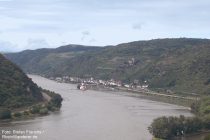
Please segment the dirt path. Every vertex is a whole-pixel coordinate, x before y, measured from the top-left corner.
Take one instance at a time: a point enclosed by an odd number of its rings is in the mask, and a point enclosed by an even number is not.
[[[43,92],[42,91],[42,95],[47,102],[48,102],[52,99],[51,98],[47,93]]]

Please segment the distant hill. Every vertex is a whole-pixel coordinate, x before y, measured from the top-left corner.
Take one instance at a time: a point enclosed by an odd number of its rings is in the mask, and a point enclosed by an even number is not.
[[[22,107],[34,104],[35,103],[42,101],[43,98],[39,88],[38,89],[37,85],[32,82],[32,80],[27,77],[16,65],[12,63],[8,60],[2,55],[0,53],[0,109],[3,108],[8,108],[13,109]]]
[[[60,69],[65,69],[63,68],[68,67],[68,62],[73,58],[78,55],[91,51],[91,52],[95,52],[103,48],[99,47],[86,46],[78,45],[68,45],[66,46],[62,46],[58,48],[54,49],[46,49],[30,50],[26,50],[19,53],[9,53],[5,55],[6,57],[15,63],[19,66],[27,73],[32,73],[48,75],[54,75],[60,71]]]
[[[20,53],[8,54],[6,56],[21,67],[25,72],[43,74],[47,76],[62,76],[66,75],[82,77],[90,77],[92,76],[96,78],[107,79],[113,78],[119,80],[130,83],[134,80],[139,80],[140,84],[147,80],[149,87],[156,90],[161,89],[165,90],[168,89],[180,93],[195,93],[210,94],[210,40],[206,39],[177,38],[179,39],[158,39],[146,41],[139,41],[121,44],[116,46],[100,48],[91,48],[90,50],[70,51],[66,50],[62,52],[56,52],[56,49],[50,53],[45,49],[33,51],[25,51]]]

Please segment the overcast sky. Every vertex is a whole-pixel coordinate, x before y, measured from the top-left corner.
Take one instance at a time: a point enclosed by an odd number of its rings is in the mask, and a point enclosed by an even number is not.
[[[113,45],[132,41],[153,39],[160,38],[186,37],[199,38],[210,38],[210,0],[0,0],[0,51],[18,51],[26,49],[31,49],[51,47],[57,47],[62,45],[71,44],[96,45],[104,46],[105,45]]]

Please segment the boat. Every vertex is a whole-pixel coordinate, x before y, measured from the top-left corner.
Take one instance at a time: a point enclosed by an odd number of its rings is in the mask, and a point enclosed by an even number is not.
[[[87,91],[87,86],[83,83],[77,85],[77,89],[85,91],[86,89]]]

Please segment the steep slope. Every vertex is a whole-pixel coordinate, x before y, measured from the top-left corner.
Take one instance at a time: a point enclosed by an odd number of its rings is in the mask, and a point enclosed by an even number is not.
[[[146,80],[150,88],[161,90],[169,89],[177,92],[186,93],[195,93],[210,94],[210,40],[204,39],[200,39],[180,38],[178,39],[159,39],[147,41],[139,41],[121,44],[116,46],[102,48],[96,51],[88,51],[84,53],[78,54],[70,59],[62,59],[66,61],[59,62],[59,59],[55,59],[56,57],[52,55],[52,59],[47,59],[49,60],[46,67],[50,67],[52,63],[59,63],[54,67],[48,68],[49,72],[40,69],[39,74],[45,74],[48,76],[61,76],[66,75],[82,77],[88,77],[92,76],[96,78],[108,79],[112,78],[126,82],[131,82],[136,79],[142,83]],[[10,59],[21,66],[23,63],[15,59]],[[23,57],[25,56],[18,52],[17,57]],[[42,69],[40,66],[35,64],[35,68]],[[26,70],[26,66],[31,68],[31,65],[26,65],[23,69]],[[27,72],[33,72],[32,70]],[[31,61],[30,59],[26,61]]]
[[[13,109],[29,105],[42,101],[43,98],[39,88],[38,88],[36,84],[35,84],[15,65],[8,60],[3,56],[0,53],[0,109],[3,108],[8,108]]]
[[[66,69],[64,68],[67,67],[66,63],[77,55],[82,54],[86,52],[93,51],[93,52],[102,49],[101,47],[84,46],[80,45],[66,45],[68,46],[64,46],[54,49],[44,49],[32,50],[28,50],[18,53],[5,54],[6,57],[15,63],[19,66],[27,73],[35,73],[47,75],[53,75],[59,72],[61,68],[62,69]]]
[[[162,39],[164,40],[141,41],[128,43],[119,45],[111,48],[107,48],[99,53],[95,54],[88,54],[75,58],[69,65],[74,66],[67,70],[70,75],[75,73],[79,76],[92,75],[99,78],[112,78],[121,80],[131,82],[136,79],[142,82],[146,80],[149,84],[151,88],[157,88],[170,89],[178,91],[202,93],[210,93],[210,84],[209,86],[210,76],[210,40],[194,39]],[[133,62],[129,63],[131,62],[133,58]]]

